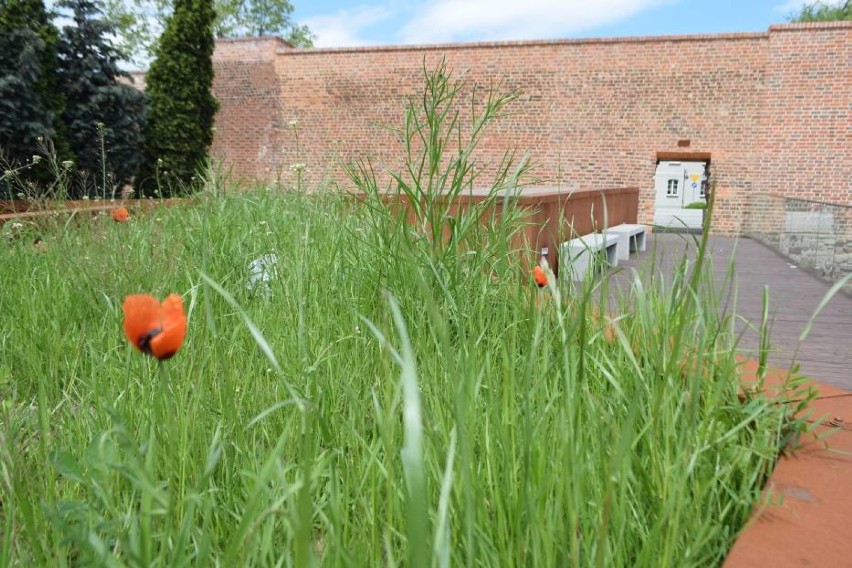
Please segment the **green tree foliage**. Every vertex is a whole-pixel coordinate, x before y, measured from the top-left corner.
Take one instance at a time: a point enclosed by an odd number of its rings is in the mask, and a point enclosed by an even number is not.
[[[51,15],[41,0],[3,0],[0,4],[0,159],[5,167],[19,167],[32,162],[33,155],[42,155],[47,148],[51,148],[61,160],[71,155],[64,134],[61,118],[66,102],[57,86],[55,46],[58,40],[58,31],[51,21]],[[45,180],[50,175],[46,160],[35,166],[21,171],[21,178],[30,181]]]
[[[279,35],[294,45],[304,47],[312,47],[314,36],[306,26],[293,23],[292,14],[294,10],[292,3],[286,0],[217,0],[217,20],[214,30],[217,37],[223,38],[230,37]]]
[[[106,193],[110,195],[134,177],[141,162],[142,156],[145,95],[130,85],[119,82],[119,78],[127,76],[118,66],[121,55],[108,38],[114,28],[102,19],[102,5],[99,0],[63,0],[58,6],[69,11],[74,24],[64,27],[57,49],[60,64],[58,72],[60,87],[66,98],[67,106],[63,116],[69,140],[76,152],[76,167],[82,172],[88,172],[89,176],[78,176],[72,191],[75,196]]]
[[[223,38],[246,36],[278,35],[297,47],[312,47],[314,36],[307,26],[297,24],[291,19],[294,8],[290,0],[213,0],[216,17],[213,29],[216,37]],[[154,55],[163,23],[172,12],[171,0],[106,0],[106,17],[115,24],[117,32],[117,43],[127,59],[142,67]]]
[[[52,115],[38,95],[37,85],[40,74],[39,56],[45,45],[35,33],[27,29],[10,29],[0,26],[0,150],[4,169],[22,165],[30,161],[31,157],[38,152],[37,143],[38,138],[52,137],[55,133],[52,123]]]
[[[831,21],[852,21],[852,0],[845,0],[838,3],[826,3],[818,1],[805,4],[800,12],[789,17],[790,22],[808,22]]]
[[[116,44],[122,52],[123,58],[139,68],[146,68],[153,57],[159,37],[163,30],[163,24],[171,13],[172,7],[171,0],[105,0],[106,18],[116,26]]]
[[[145,133],[145,158],[137,186],[148,195],[158,188],[167,195],[190,192],[199,185],[198,171],[205,163],[213,135],[213,123],[218,104],[212,93],[213,74],[212,57],[214,46],[213,28],[215,16],[212,0],[175,0],[174,12],[167,22],[154,60],[146,77],[147,91],[149,98],[149,115]]]

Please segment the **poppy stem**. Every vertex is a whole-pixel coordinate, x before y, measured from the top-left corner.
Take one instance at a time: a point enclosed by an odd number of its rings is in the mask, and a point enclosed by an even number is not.
[[[169,380],[167,366],[162,360],[158,360],[158,375],[159,379],[157,382],[154,405],[155,403],[155,413],[157,413],[161,416],[167,416],[165,409],[161,408],[166,399],[164,390],[168,388]]]

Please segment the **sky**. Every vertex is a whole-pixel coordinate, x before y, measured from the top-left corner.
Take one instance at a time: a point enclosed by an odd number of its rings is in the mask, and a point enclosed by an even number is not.
[[[485,41],[695,34],[735,32],[764,32],[771,24],[782,23],[803,4],[804,0],[413,0],[291,0],[295,9],[294,20],[309,27],[316,34],[315,47],[331,47]],[[828,0],[823,3],[836,4],[843,0]]]

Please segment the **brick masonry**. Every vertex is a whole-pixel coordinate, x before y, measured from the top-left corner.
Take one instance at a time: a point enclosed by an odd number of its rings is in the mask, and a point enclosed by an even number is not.
[[[508,115],[494,124],[480,149],[479,158],[485,172],[491,171],[506,151],[528,152],[536,167],[535,176],[544,184],[578,188],[641,187],[639,222],[652,221],[654,201],[653,177],[659,152],[709,152],[719,205],[713,228],[719,233],[739,233],[750,193],[761,192],[852,205],[852,22],[771,26],[767,32],[711,35],[299,50],[274,37],[219,41],[214,55],[215,93],[220,102],[212,153],[227,164],[238,178],[293,181],[292,163],[307,164],[309,185],[333,182],[348,184],[341,164],[366,156],[378,167],[398,168],[402,151],[397,137],[385,127],[401,127],[405,98],[422,92],[424,66],[434,68],[443,56],[455,77],[484,86],[502,82],[502,89],[520,92]],[[689,140],[689,148],[679,147],[678,140]]]

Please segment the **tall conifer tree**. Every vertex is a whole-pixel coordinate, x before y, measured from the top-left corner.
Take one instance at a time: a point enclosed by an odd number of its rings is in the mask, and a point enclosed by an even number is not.
[[[56,71],[57,60],[55,50],[59,34],[42,0],[3,0],[0,4],[0,158],[6,167],[23,165],[31,161],[33,155],[40,154],[43,148],[40,139],[45,144],[52,143],[58,158],[65,159],[71,156],[62,122],[65,100],[57,86]],[[36,166],[20,173],[25,180],[44,181],[50,174],[45,160]]]
[[[138,185],[147,195],[157,188],[166,196],[190,192],[200,186],[199,171],[205,164],[213,136],[213,123],[218,104],[212,93],[213,75],[212,57],[214,48],[213,24],[215,19],[213,0],[175,0],[174,11],[167,22],[154,60],[146,77],[146,90],[149,97],[149,114],[145,135],[146,154]]]
[[[141,162],[145,106],[145,96],[132,86],[119,82],[120,77],[127,76],[117,65],[121,55],[108,38],[115,29],[101,19],[102,7],[100,0],[64,0],[58,5],[69,11],[74,24],[64,27],[57,49],[59,61],[59,84],[66,98],[66,110],[63,116],[69,139],[76,153],[78,170],[89,172],[90,176],[78,176],[72,191],[76,196],[107,193],[110,197],[124,184],[132,180]]]

